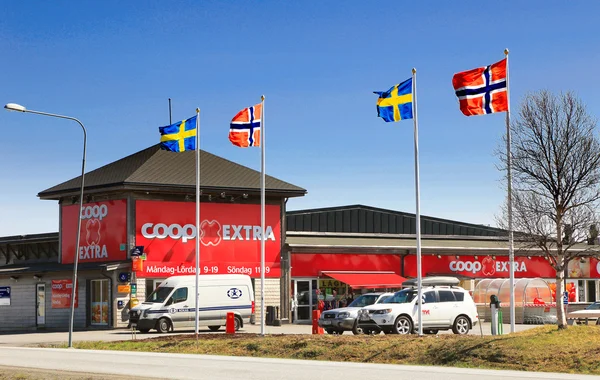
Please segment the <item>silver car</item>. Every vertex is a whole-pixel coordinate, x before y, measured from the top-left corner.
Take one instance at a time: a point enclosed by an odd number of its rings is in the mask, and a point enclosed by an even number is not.
[[[362,331],[357,322],[358,311],[364,307],[381,302],[394,294],[395,293],[389,293],[380,292],[376,293],[369,293],[361,295],[351,302],[347,307],[334,309],[325,311],[321,314],[318,324],[320,327],[324,328],[327,333],[332,334],[343,334],[344,331],[351,331],[356,335],[361,334]]]

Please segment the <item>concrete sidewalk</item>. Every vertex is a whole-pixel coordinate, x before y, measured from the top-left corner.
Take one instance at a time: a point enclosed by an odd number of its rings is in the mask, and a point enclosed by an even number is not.
[[[64,331],[47,331],[41,332],[38,331],[34,332],[24,332],[20,333],[4,332],[0,332],[0,346],[28,346],[42,344],[53,344],[68,343],[68,332]],[[115,329],[112,330],[75,331],[73,334],[73,342],[86,341],[107,341],[130,340],[134,339],[134,336],[130,330],[124,329]],[[309,325],[302,325],[289,324],[280,326],[265,326],[265,334],[312,334],[312,327]],[[135,335],[135,339],[144,339],[174,334],[194,334],[194,329],[165,334],[154,333],[142,334],[138,332]],[[484,322],[481,326],[477,325],[470,331],[470,335],[491,335],[491,330],[490,323]],[[262,331],[260,325],[247,325],[237,333],[253,333],[258,334]],[[541,325],[515,325],[515,332],[524,331]],[[205,327],[199,330],[200,335],[213,333]],[[510,334],[510,325],[504,324],[504,334]],[[452,331],[442,331],[438,334],[452,334]],[[224,326],[218,333],[225,333]],[[351,332],[346,332],[347,335],[351,335]]]

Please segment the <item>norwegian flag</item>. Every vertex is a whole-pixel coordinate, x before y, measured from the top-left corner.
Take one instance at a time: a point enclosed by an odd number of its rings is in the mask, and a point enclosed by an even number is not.
[[[507,60],[505,59],[491,65],[470,70],[458,73],[453,76],[453,85],[456,94],[459,100],[461,112],[467,116],[480,115],[508,111],[507,80],[507,75],[506,66]]]
[[[260,146],[261,121],[262,109],[262,104],[257,104],[257,105],[246,108],[237,113],[233,118],[230,124],[229,140],[233,143],[232,144],[239,147]]]

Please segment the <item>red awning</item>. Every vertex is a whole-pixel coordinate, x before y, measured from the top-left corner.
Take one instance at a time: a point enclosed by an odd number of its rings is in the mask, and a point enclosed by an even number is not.
[[[353,288],[401,288],[403,283],[406,279],[392,272],[344,272],[324,271],[323,274],[346,284]]]

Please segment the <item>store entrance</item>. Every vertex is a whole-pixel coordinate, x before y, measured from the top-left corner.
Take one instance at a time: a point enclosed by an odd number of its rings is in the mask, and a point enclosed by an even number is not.
[[[91,317],[90,324],[94,326],[108,326],[109,322],[109,283],[108,279],[90,280],[90,313]]]
[[[312,310],[316,310],[317,298],[316,292],[317,286],[317,279],[294,279],[293,282],[296,308],[294,311],[294,323],[310,323],[312,320]]]

